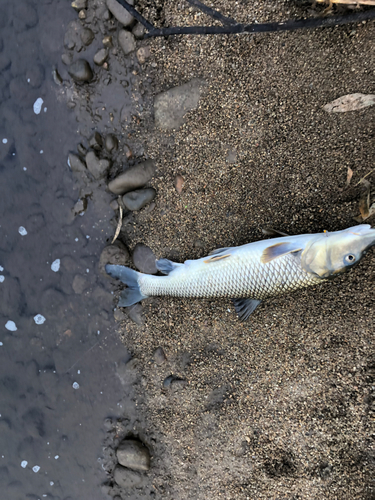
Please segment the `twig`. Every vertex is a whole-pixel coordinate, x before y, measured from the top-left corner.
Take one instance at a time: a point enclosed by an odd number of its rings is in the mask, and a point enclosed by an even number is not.
[[[119,206],[119,218],[114,237],[111,243],[112,244],[114,243],[118,236],[120,232],[122,224],[123,210],[122,206],[120,204]]]
[[[373,169],[369,172],[362,178],[360,180],[355,186],[356,187],[363,182],[363,180],[367,177],[373,172],[374,172],[375,168]]]

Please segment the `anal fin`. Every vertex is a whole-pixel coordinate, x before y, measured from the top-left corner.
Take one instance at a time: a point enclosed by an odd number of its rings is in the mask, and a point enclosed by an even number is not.
[[[241,298],[237,299],[232,299],[236,312],[238,316],[241,321],[246,321],[248,318],[261,302],[260,300],[245,298]]]

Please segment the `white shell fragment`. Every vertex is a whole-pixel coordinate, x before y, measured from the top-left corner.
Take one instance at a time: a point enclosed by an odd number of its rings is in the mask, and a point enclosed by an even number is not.
[[[40,470],[40,466],[37,465],[33,467],[32,466],[32,470],[36,473]]]
[[[57,272],[59,271],[60,267],[60,259],[56,259],[52,264],[51,267],[52,271]]]
[[[28,463],[25,459],[24,461],[21,462],[21,466],[22,468],[26,468],[26,467]]]
[[[5,325],[5,328],[9,331],[16,331],[17,329],[15,322],[14,322],[10,320],[9,319]]]
[[[5,278],[3,275],[0,275],[0,283],[4,282]]]
[[[40,114],[42,107],[43,103],[43,99],[42,98],[38,98],[34,103],[33,108],[35,114]]]
[[[323,109],[328,112],[341,112],[356,111],[375,104],[375,95],[371,94],[365,95],[367,94],[354,93],[356,94],[349,94],[341,97],[325,105]]]
[[[39,325],[43,324],[46,320],[46,318],[40,314],[37,314],[34,318],[35,323],[38,325]]]
[[[78,390],[80,386],[79,385],[77,382],[74,382],[72,385],[73,388],[77,390],[77,388]]]
[[[21,234],[23,236],[27,235],[27,230],[22,226],[20,226],[18,230],[19,234]]]

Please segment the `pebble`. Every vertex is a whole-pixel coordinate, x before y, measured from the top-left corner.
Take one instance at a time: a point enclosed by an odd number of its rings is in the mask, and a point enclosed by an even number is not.
[[[111,192],[118,195],[124,194],[128,192],[144,186],[153,176],[156,169],[154,160],[147,160],[133,167],[129,168],[128,170],[121,174],[109,183],[108,187]]]
[[[75,293],[78,294],[82,294],[90,285],[90,284],[87,280],[84,275],[76,274],[73,280],[72,287]]]
[[[5,325],[5,328],[9,331],[17,331],[17,328],[15,322],[14,322],[10,320],[9,319]]]
[[[65,54],[62,54],[61,59],[64,65],[69,66],[71,64],[72,60],[72,55],[67,53],[63,53]]]
[[[163,388],[168,389],[175,391],[179,390],[183,388],[187,385],[187,381],[179,378],[172,375],[170,375],[164,380],[163,384]]]
[[[185,182],[183,177],[179,174],[175,177],[174,184],[175,188],[178,194],[181,194],[183,189],[184,185]]]
[[[89,145],[92,148],[98,151],[102,149],[103,145],[103,139],[100,133],[96,131],[92,137],[90,138]]]
[[[85,198],[81,199],[79,199],[75,204],[73,208],[73,211],[74,215],[78,215],[82,213],[86,210],[87,206],[87,199]]]
[[[123,204],[128,210],[133,211],[139,210],[145,206],[149,203],[155,198],[156,194],[156,190],[153,188],[145,188],[147,189],[142,189],[129,192],[122,197]]]
[[[89,0],[76,0],[72,2],[71,5],[75,10],[79,11],[82,9],[86,9],[87,7],[87,1]]]
[[[125,30],[121,30],[118,36],[118,41],[125,55],[127,55],[134,51],[136,47],[136,44],[134,35],[130,32]]]
[[[126,439],[120,444],[116,452],[117,458],[119,463],[123,466],[133,470],[140,471],[146,471],[150,469],[150,454],[148,448],[144,446],[141,442],[131,439]]]
[[[102,41],[102,42],[104,46],[104,47],[111,48],[113,46],[112,37],[113,36],[105,36]]]
[[[51,265],[51,270],[55,272],[58,272],[60,268],[60,259],[56,259],[56,261],[55,259]]]
[[[158,366],[162,365],[166,360],[167,359],[163,349],[160,346],[154,351],[153,358],[155,362]]]
[[[148,46],[145,46],[138,49],[136,55],[137,53],[137,57],[140,64],[144,64],[151,55],[151,54],[150,50]]]
[[[79,59],[72,63],[69,67],[68,72],[71,77],[77,82],[90,82],[93,77],[93,73],[89,64],[85,59]]]
[[[127,318],[127,314],[120,308],[115,308],[114,311],[114,320],[118,322],[123,321]]]
[[[172,88],[156,96],[154,103],[155,124],[159,128],[172,130],[171,129],[179,129],[184,123],[184,117],[187,112],[196,109],[198,105],[201,93],[201,89],[205,84],[204,80],[195,78],[189,82],[180,86]]]
[[[134,19],[132,15],[122,6],[115,0],[107,0],[106,3],[108,8],[112,14],[122,25],[126,27],[131,25],[133,23]],[[128,3],[133,6],[134,4],[134,0],[128,0]]]
[[[141,326],[144,324],[143,309],[142,304],[138,303],[131,306],[125,308],[126,312],[130,319],[138,325]]]
[[[112,134],[108,134],[105,139],[105,148],[106,148],[108,152],[112,152],[113,150],[117,149],[118,145],[118,141],[116,137]]]
[[[122,265],[124,266],[129,264],[130,258],[129,253],[125,246],[120,242],[116,240],[116,244],[107,246],[102,250],[99,261],[99,271],[106,276],[105,266],[108,264],[117,265]]]
[[[147,478],[139,473],[130,469],[117,465],[114,470],[114,480],[118,486],[123,487],[121,488],[127,489],[135,487],[139,488],[147,484]]]
[[[111,165],[111,163],[109,160],[105,159],[100,160],[96,155],[94,151],[89,151],[86,155],[85,159],[86,163],[88,169],[95,179],[99,179],[103,178],[106,174]]]
[[[119,205],[117,199],[115,199],[111,201],[110,204],[111,209],[115,211],[119,209]]]
[[[40,114],[43,103],[44,102],[42,98],[37,98],[33,105],[33,110],[35,114]]]
[[[145,27],[140,23],[138,21],[133,28],[132,31],[133,35],[138,39],[143,39],[144,35],[146,31]]]
[[[72,153],[71,152],[68,156],[68,164],[73,172],[78,173],[85,173],[85,175],[87,171],[85,163],[76,155]]]
[[[108,56],[108,51],[106,48],[102,48],[95,54],[93,59],[95,64],[96,64],[99,66],[103,65],[103,63],[107,60]]]
[[[144,273],[149,274],[156,274],[157,270],[155,263],[156,259],[155,255],[149,247],[141,243],[137,243],[135,247],[133,253],[132,259],[135,266],[138,270]]]
[[[95,37],[95,36],[93,32],[90,28],[84,28],[80,34],[82,42],[85,46],[89,46],[93,41]]]

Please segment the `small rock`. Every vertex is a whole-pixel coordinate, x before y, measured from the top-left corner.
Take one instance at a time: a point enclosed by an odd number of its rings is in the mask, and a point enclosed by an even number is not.
[[[107,0],[106,3],[108,8],[112,14],[122,25],[126,27],[131,25],[133,23],[134,19],[132,15],[122,6],[115,0]],[[128,3],[133,6],[134,4],[134,0],[128,0]]]
[[[107,277],[107,274],[104,267],[108,264],[117,265],[128,265],[130,258],[129,253],[124,245],[121,244],[121,248],[117,245],[110,245],[104,248],[100,256],[99,263],[99,271]],[[121,242],[115,242],[119,244]]]
[[[161,348],[163,347],[158,347],[155,351],[153,355],[155,362],[158,366],[162,365],[166,360],[167,359],[163,349]]]
[[[112,134],[108,134],[105,139],[105,148],[106,148],[108,152],[112,152],[113,150],[117,149],[118,145],[118,141],[116,137]]]
[[[71,66],[70,65],[72,61],[72,55],[67,53],[63,53],[65,54],[62,54],[61,59],[64,65],[69,66]]]
[[[84,20],[82,19],[86,19],[86,11],[82,9],[83,10],[80,10],[78,15],[79,19]]]
[[[147,481],[147,477],[142,475],[138,472],[126,468],[119,465],[117,465],[114,470],[114,480],[118,486],[125,489],[134,488],[140,488],[146,485]]]
[[[120,195],[144,186],[153,176],[156,170],[155,166],[155,162],[152,160],[147,160],[135,166],[130,168],[109,183],[108,187],[111,192],[115,194]]]
[[[115,199],[111,201],[110,206],[112,209],[113,210],[115,211],[119,209],[119,205],[117,199]]]
[[[87,7],[87,0],[74,0],[71,4],[71,5],[75,10],[79,11],[82,9],[86,9]]]
[[[72,287],[75,293],[78,294],[82,294],[90,285],[90,284],[86,279],[84,276],[77,274],[74,278],[73,280]]]
[[[85,157],[87,152],[87,148],[81,143],[80,142],[77,146],[77,151],[80,156]]]
[[[179,174],[175,177],[174,185],[176,190],[178,194],[181,194],[183,189],[184,185],[185,182],[183,177]]]
[[[195,78],[185,84],[168,90],[156,96],[154,104],[155,122],[156,126],[163,129],[178,129],[184,124],[184,117],[187,112],[195,109],[198,107],[201,91],[201,87],[206,83],[201,79]]]
[[[102,137],[99,132],[96,131],[92,137],[90,138],[89,145],[94,149],[98,151],[101,149],[102,149],[103,144],[103,140]]]
[[[138,21],[134,27],[133,26],[132,32],[136,39],[143,39],[145,32],[146,31],[144,26],[140,23]]]
[[[235,164],[237,161],[237,152],[234,150],[229,150],[226,159],[227,163],[231,164]]]
[[[148,188],[146,189],[142,189],[129,192],[122,197],[123,205],[129,210],[134,211],[139,210],[149,203],[155,198],[156,194],[156,190],[152,188]]]
[[[143,309],[142,304],[138,303],[131,306],[125,308],[126,312],[130,319],[136,323],[138,325],[142,326],[144,323],[143,313]]]
[[[125,55],[127,55],[134,51],[136,47],[135,39],[134,35],[130,32],[125,30],[121,30],[118,36],[119,45],[120,45]]]
[[[116,452],[117,458],[119,463],[123,466],[133,470],[146,471],[150,469],[150,455],[149,450],[140,442],[135,440],[129,439],[125,439],[119,446]]]
[[[77,215],[84,212],[86,210],[87,206],[87,201],[84,197],[84,199],[79,199],[75,204],[73,210],[74,215]]]
[[[120,321],[124,321],[127,317],[127,315],[122,309],[118,308],[116,308],[115,310],[114,308],[114,313],[113,313],[115,321],[120,322]]]
[[[108,51],[106,48],[102,48],[95,54],[93,59],[95,64],[96,64],[99,66],[103,65],[103,64],[106,60],[108,57]]]
[[[99,179],[103,178],[106,174],[111,164],[109,160],[105,159],[100,160],[93,151],[89,151],[86,155],[85,159],[86,163],[88,169],[94,177],[95,179]]]
[[[144,64],[151,55],[151,54],[150,50],[148,46],[146,46],[139,48],[137,51],[137,57],[140,64]]]
[[[95,36],[93,32],[90,28],[84,28],[80,34],[82,42],[85,46],[89,46],[92,42],[94,40]]]
[[[104,47],[111,48],[113,45],[112,40],[112,36],[105,36],[102,41],[102,42],[104,46]]]
[[[73,63],[69,67],[68,72],[71,77],[77,82],[89,82],[93,79],[93,74],[90,66],[88,62],[84,59],[79,59]]]
[[[86,174],[87,171],[85,163],[76,155],[72,153],[69,153],[68,158],[68,162],[72,171],[73,172],[78,173],[82,173]]]
[[[138,270],[144,273],[149,274],[154,274],[158,271],[155,264],[156,258],[154,254],[150,248],[144,244],[138,243],[135,247],[133,253],[132,259],[135,266]]]

